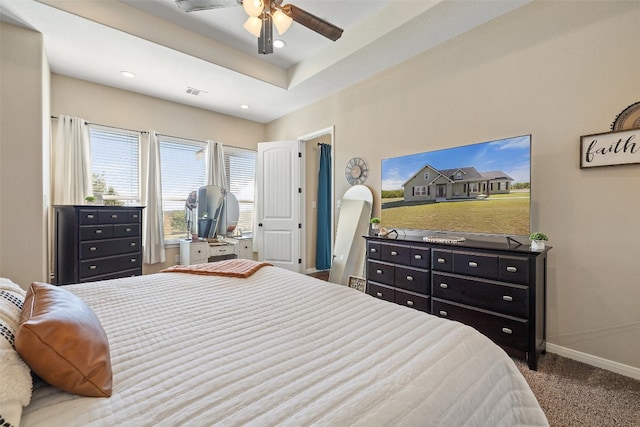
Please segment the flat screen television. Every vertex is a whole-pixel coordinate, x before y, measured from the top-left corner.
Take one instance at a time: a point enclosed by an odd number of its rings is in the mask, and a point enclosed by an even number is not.
[[[530,235],[530,214],[531,134],[509,138],[386,159],[382,160],[381,211],[382,226],[390,230],[425,230],[454,235],[474,234],[489,235],[526,236]]]

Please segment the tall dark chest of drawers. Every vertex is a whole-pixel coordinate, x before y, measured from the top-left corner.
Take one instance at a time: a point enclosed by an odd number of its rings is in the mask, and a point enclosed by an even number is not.
[[[448,244],[425,242],[420,238],[390,239],[375,237],[367,237],[367,292],[373,296],[467,324],[475,328],[498,344],[510,354],[528,361],[530,369],[536,369],[539,354],[546,349],[546,258],[548,249],[540,252],[531,251],[527,245],[515,246],[511,242],[500,243],[468,240],[462,243]]]
[[[60,285],[88,282],[106,279],[142,275],[142,207],[122,206],[82,206],[54,206],[55,251],[54,256],[55,284]]]

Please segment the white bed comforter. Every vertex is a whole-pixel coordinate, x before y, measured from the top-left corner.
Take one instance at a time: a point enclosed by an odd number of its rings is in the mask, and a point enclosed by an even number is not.
[[[358,291],[273,267],[265,267],[247,279],[165,273],[65,287],[89,303],[102,322],[110,342],[114,377],[112,398],[90,398],[71,395],[44,385],[34,390],[31,404],[24,410],[22,426],[234,426],[238,425],[341,426],[484,426],[549,425],[529,387],[511,359],[501,349],[470,327],[376,299]]]

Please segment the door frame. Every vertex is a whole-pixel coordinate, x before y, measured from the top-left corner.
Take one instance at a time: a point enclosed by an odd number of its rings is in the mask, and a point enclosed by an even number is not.
[[[329,135],[331,143],[331,198],[332,202],[331,221],[331,244],[332,252],[335,242],[335,183],[336,179],[335,170],[335,126],[331,126],[308,133],[298,137],[297,140],[305,146],[304,153],[313,153],[314,151],[310,148],[306,147],[306,142],[310,141],[322,136]],[[306,232],[301,234],[301,247],[304,251],[303,258],[307,264],[309,257],[306,250]],[[306,218],[306,202],[307,198],[303,190],[303,197],[301,205],[301,218]],[[300,172],[303,179],[306,172],[306,157]],[[316,271],[316,268],[310,268],[305,265],[305,269],[306,273],[312,273]]]

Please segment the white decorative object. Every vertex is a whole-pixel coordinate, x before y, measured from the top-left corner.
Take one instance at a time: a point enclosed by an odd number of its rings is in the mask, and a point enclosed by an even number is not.
[[[542,240],[532,240],[531,243],[531,249],[534,251],[541,251],[545,249],[545,242]]]

